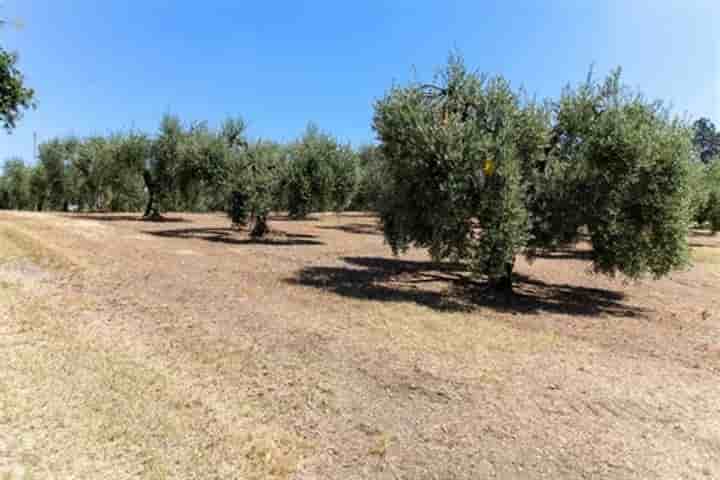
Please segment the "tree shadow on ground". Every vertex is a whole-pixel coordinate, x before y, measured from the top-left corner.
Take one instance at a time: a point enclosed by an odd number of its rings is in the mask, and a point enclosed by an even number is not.
[[[690,230],[689,236],[692,237],[709,237],[711,238],[718,234],[717,233],[713,233],[709,228],[694,228]]]
[[[287,279],[289,283],[317,288],[355,299],[394,302],[411,302],[441,311],[467,311],[477,307],[485,307],[504,312],[534,314],[543,312],[579,316],[610,315],[620,317],[630,317],[642,313],[641,309],[622,303],[626,295],[616,291],[563,284],[552,284],[522,275],[516,275],[514,293],[510,296],[490,289],[486,283],[472,280],[460,265],[395,259],[378,257],[344,257],[345,266],[335,267],[307,267],[301,270],[295,278]]]
[[[592,259],[593,254],[592,250],[572,248],[565,248],[546,252],[537,252],[532,255],[530,259],[538,258],[543,259],[567,259],[588,261]]]
[[[354,234],[375,235],[382,235],[382,231],[379,225],[368,224],[360,223],[353,223],[349,224],[333,226],[321,226],[315,227],[319,229],[344,231],[343,232]]]
[[[720,244],[706,244],[695,242],[691,242],[690,241],[689,246],[695,248],[716,249],[720,249]]]
[[[244,236],[237,236],[240,232],[236,229],[230,228],[219,228],[200,228],[178,229],[151,231],[143,231],[142,233],[166,238],[189,239],[199,239],[211,242],[215,242],[236,245],[262,245],[283,246],[304,245],[308,246],[313,245],[324,245],[322,241],[315,240],[316,236],[303,234],[291,234],[272,230],[268,236],[260,238],[252,238]]]
[[[269,221],[283,221],[300,222],[309,221],[311,222],[320,221],[324,218],[330,218],[334,217],[343,218],[364,218],[377,220],[378,216],[375,214],[368,212],[342,212],[338,213],[332,212],[313,212],[304,217],[295,217],[283,212],[276,212],[269,216]]]
[[[81,214],[66,214],[62,217],[73,219],[101,221],[105,222],[122,221],[127,222],[132,221],[154,223],[190,223],[193,221],[180,217],[168,217],[164,216],[158,217],[147,217],[128,215],[115,215]]]
[[[379,214],[375,212],[369,211],[343,211],[343,212],[336,214],[341,217],[358,218],[379,219]]]
[[[310,214],[304,217],[296,217],[290,216],[286,214],[273,214],[268,217],[268,221],[276,221],[299,222],[297,223],[304,222],[315,222],[320,221],[321,217],[316,215]]]

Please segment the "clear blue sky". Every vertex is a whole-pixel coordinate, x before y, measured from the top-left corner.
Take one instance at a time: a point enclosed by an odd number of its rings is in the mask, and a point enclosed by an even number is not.
[[[23,20],[25,28],[0,30],[1,45],[19,52],[28,83],[37,90],[37,110],[28,113],[12,135],[0,134],[0,159],[15,155],[31,160],[33,130],[42,139],[69,134],[86,135],[130,128],[155,131],[162,113],[170,111],[187,120],[208,120],[213,126],[228,115],[242,115],[249,123],[250,136],[286,140],[298,137],[309,120],[354,145],[372,141],[372,103],[394,82],[405,82],[415,74],[427,79],[456,47],[470,65],[483,71],[501,74],[540,97],[556,96],[565,83],[583,81],[592,62],[602,75],[618,64],[624,68],[626,83],[643,89],[649,97],[671,101],[676,113],[709,117],[720,124],[720,0],[592,0],[421,1],[417,0],[317,1],[254,1],[208,0],[201,2],[162,0],[4,0],[0,15]]]

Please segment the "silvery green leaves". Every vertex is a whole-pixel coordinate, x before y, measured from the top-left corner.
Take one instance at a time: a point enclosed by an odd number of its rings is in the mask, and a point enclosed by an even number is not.
[[[332,210],[341,212],[349,205],[357,189],[359,177],[356,155],[349,146],[342,145],[332,136],[322,131],[313,124],[309,124],[303,136],[289,147],[289,163],[285,184],[289,214],[295,218],[303,218],[312,212]]]
[[[17,54],[7,51],[0,46],[0,122],[7,132],[11,132],[15,128],[17,120],[19,120],[24,110],[33,106],[34,91],[30,88],[26,87],[23,75],[17,67],[18,58]]]
[[[396,253],[412,245],[429,248],[433,258],[466,262],[473,272],[499,278],[506,276],[508,267],[529,241],[529,225],[522,174],[519,142],[522,106],[518,96],[504,79],[484,77],[468,72],[459,58],[451,57],[449,64],[432,85],[413,84],[392,89],[385,97],[376,103],[374,127],[380,141],[380,149],[386,161],[388,191],[380,205],[381,215],[387,241]]]
[[[464,262],[473,273],[508,283],[516,254],[523,252],[532,255],[576,241],[583,230],[589,232],[594,249],[593,258],[596,271],[611,274],[618,272],[633,278],[649,273],[659,277],[686,264],[689,211],[688,170],[691,148],[689,128],[669,116],[658,103],[647,102],[621,85],[619,69],[602,82],[589,81],[575,89],[567,88],[558,101],[542,105],[523,99],[502,77],[488,77],[469,72],[459,58],[453,56],[432,85],[415,83],[391,89],[375,106],[374,124],[387,176],[379,208],[386,238],[395,253],[412,246],[427,247],[434,259]]]
[[[633,279],[648,273],[658,277],[684,266],[688,258],[687,234],[690,220],[689,198],[690,160],[692,156],[690,130],[682,122],[672,119],[658,102],[650,102],[620,85],[620,71],[615,71],[602,83],[588,83],[575,90],[567,90],[557,106],[557,122],[555,129],[560,139],[554,149],[561,162],[567,162],[573,170],[577,189],[575,205],[582,210],[582,224],[587,226],[593,248],[594,270],[609,274],[621,273]]]

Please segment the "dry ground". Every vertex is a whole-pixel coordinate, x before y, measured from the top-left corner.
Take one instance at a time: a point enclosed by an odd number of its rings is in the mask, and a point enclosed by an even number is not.
[[[273,237],[259,244],[230,229],[221,215],[171,215],[172,222],[148,223],[127,215],[71,215],[0,212],[0,478],[295,478],[299,479],[608,478],[720,478],[720,240],[698,232],[692,236],[696,266],[666,279],[629,284],[589,274],[582,248],[521,264],[517,298],[511,303],[481,295],[453,266],[432,265],[422,251],[392,258],[368,215],[330,215],[302,223],[273,218]]]

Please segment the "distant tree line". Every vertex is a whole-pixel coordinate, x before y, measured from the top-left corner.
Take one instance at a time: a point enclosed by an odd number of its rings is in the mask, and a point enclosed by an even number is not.
[[[293,218],[303,218],[314,212],[343,210],[351,206],[356,209],[369,209],[378,190],[374,185],[373,171],[378,165],[376,147],[366,146],[357,151],[311,124],[300,138],[287,144],[261,140],[249,141],[243,119],[228,119],[217,129],[211,129],[205,122],[183,123],[177,116],[165,115],[155,136],[136,131],[102,136],[57,138],[40,144],[37,165],[25,165],[20,158],[6,160],[0,180],[0,208],[25,210],[88,211],[142,211],[145,217],[152,219],[167,211],[227,211],[237,224],[257,223],[256,234],[266,231],[266,219],[270,210],[284,210]]]

